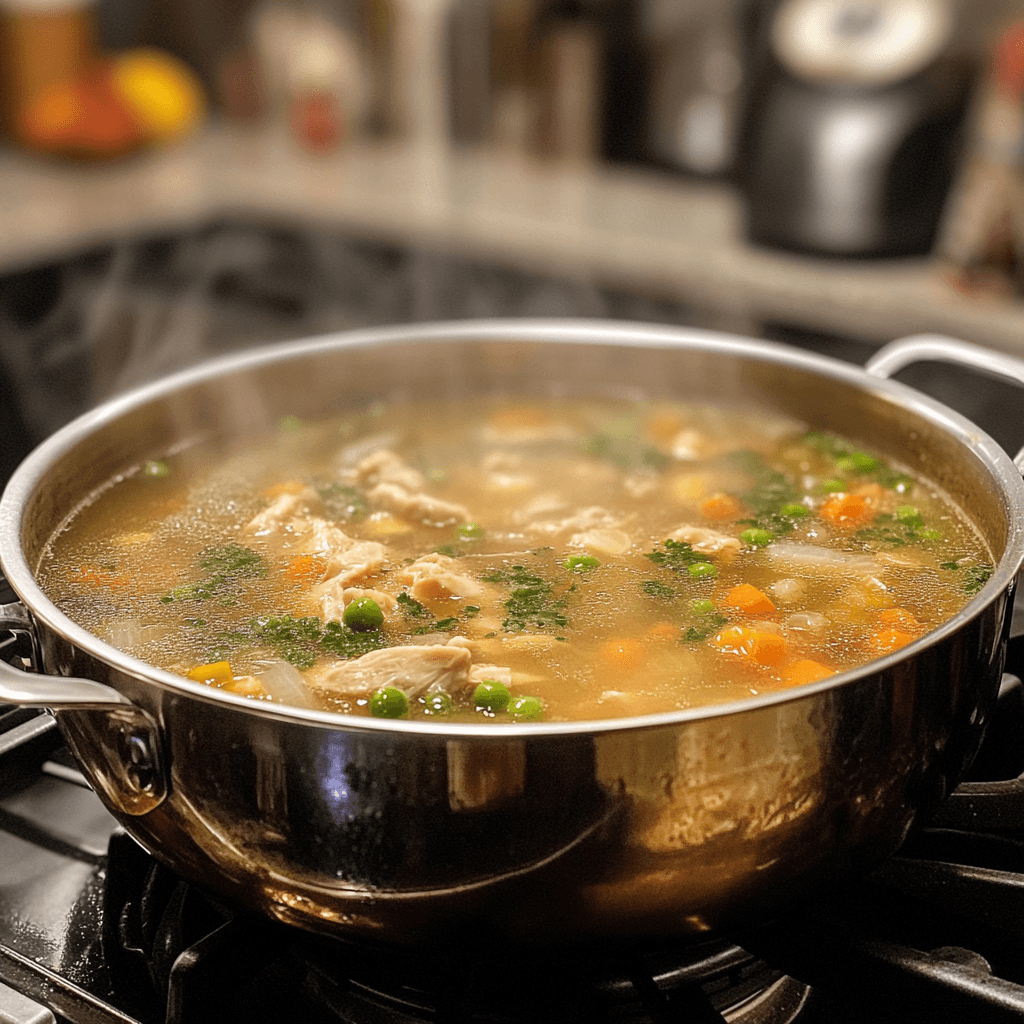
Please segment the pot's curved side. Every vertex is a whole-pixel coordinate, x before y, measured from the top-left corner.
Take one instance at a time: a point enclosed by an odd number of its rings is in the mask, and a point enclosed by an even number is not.
[[[696,933],[750,919],[826,882],[873,864],[896,848],[916,815],[949,793],[976,749],[998,687],[1015,576],[1024,556],[1024,487],[1008,456],[970,423],[908,389],[835,362],[741,339],[626,325],[489,323],[392,329],[260,352],[176,377],[100,408],[41,447],[14,477],[0,504],[0,562],[37,623],[46,671],[108,683],[154,727],[158,787],[124,769],[142,750],[112,710],[58,710],[58,720],[82,768],[130,833],[183,874],[280,918],[307,926],[412,943],[476,927],[532,939]],[[972,513],[998,561],[993,576],[964,610],[933,633],[860,670],[781,694],[765,693],[739,705],[615,722],[452,728],[361,720],[246,701],[139,663],[102,643],[60,612],[38,588],[32,570],[68,512],[125,467],[204,437],[258,428],[289,412],[312,417],[382,397],[407,401],[425,389],[438,397],[499,390],[530,394],[620,392],[758,404],[852,436],[914,467]],[[117,786],[125,776],[145,795],[141,802],[122,799]]]
[[[194,880],[277,918],[312,929],[406,943],[463,938],[474,928],[512,938],[584,941],[591,938],[697,934],[755,920],[824,885],[867,869],[896,850],[916,816],[944,799],[974,756],[998,689],[1011,593],[992,601],[951,636],[881,671],[783,703],[670,725],[602,732],[469,740],[411,733],[378,734],[270,720],[112,677],[113,669],[52,633],[43,635],[46,662],[57,671],[110,681],[158,721],[169,770],[166,798],[148,814],[126,814],[116,800],[106,802],[128,831],[159,857]],[[64,710],[57,717],[71,748],[98,792],[107,794],[121,772],[107,714]]]

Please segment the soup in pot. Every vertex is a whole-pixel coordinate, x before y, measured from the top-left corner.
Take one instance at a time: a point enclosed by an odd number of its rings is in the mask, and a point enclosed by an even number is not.
[[[246,697],[359,715],[475,721],[559,721],[631,716],[726,702],[817,681],[899,649],[955,615],[992,573],[992,555],[967,517],[937,488],[853,441],[759,412],[658,401],[493,399],[418,406],[381,404],[325,423],[283,420],[272,437],[242,452],[187,452],[134,467],[91,498],[50,542],[38,568],[39,583],[66,614],[112,645],[163,669]]]

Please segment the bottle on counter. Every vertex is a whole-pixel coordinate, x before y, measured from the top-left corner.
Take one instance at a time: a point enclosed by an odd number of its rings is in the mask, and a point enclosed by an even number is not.
[[[40,97],[53,87],[83,74],[96,61],[95,22],[95,0],[0,0],[0,97],[5,128],[16,141],[25,141],[24,115]]]

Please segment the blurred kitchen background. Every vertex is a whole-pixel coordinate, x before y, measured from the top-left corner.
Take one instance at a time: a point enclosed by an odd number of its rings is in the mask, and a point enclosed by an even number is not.
[[[506,0],[0,0],[0,480],[32,445],[93,403],[133,383],[235,348],[362,325],[475,316],[600,316],[699,326],[780,340],[861,362],[884,341],[919,332],[940,332],[1024,356],[1024,4],[1016,0]],[[999,386],[986,381],[974,400],[979,414],[993,405]]]

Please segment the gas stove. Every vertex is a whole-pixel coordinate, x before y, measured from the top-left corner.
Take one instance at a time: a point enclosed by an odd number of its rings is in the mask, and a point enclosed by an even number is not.
[[[1024,639],[1012,639],[1000,702],[968,785],[960,790],[876,872],[791,911],[787,917],[708,941],[553,950],[499,947],[393,949],[308,934],[240,910],[178,877],[125,835],[84,782],[47,713],[0,707],[0,1022],[18,1024],[267,1024],[288,1021],[383,1024],[505,1022],[756,1024],[897,1024],[1024,1021],[1024,690]],[[480,315],[581,315],[701,323],[695,312],[666,303],[474,264],[470,261],[252,225],[220,224],[178,238],[129,241],[0,282],[0,424],[7,443],[0,455],[0,478],[12,468],[5,463],[97,400],[128,385],[241,345],[373,323]],[[990,381],[973,387],[957,375],[910,382],[954,405],[1014,450],[1016,418],[997,414]],[[861,362],[871,347],[841,339],[797,337],[766,327],[765,334]],[[33,655],[25,636],[0,636],[0,656],[24,661]]]
[[[313,935],[247,913],[173,874],[121,830],[80,776],[48,713],[0,707],[0,1020],[17,1024],[229,1024],[291,1021],[384,1024],[503,1022],[685,1022],[695,1024],[861,1024],[1024,1021],[1024,691],[1017,676],[1005,675],[995,718],[970,777],[934,818],[911,834],[899,853],[871,874],[775,920],[713,941],[564,949],[492,948],[396,949]],[[31,656],[23,637],[9,635],[2,654],[12,660]],[[1010,667],[1024,671],[1024,635],[1010,642]]]

